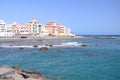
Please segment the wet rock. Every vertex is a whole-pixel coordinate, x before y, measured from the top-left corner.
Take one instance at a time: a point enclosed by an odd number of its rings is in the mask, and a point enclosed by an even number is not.
[[[53,45],[51,44],[46,44],[46,46],[53,47]]]
[[[21,73],[21,74],[25,79],[29,78],[29,76],[25,74]]]
[[[25,48],[21,47],[20,50],[21,48],[21,50]]]
[[[39,50],[44,51],[49,49],[46,47],[41,47]]]
[[[51,44],[49,44],[49,47],[53,47],[53,45]]]
[[[37,78],[36,79],[42,76],[39,72],[37,72],[25,71],[24,70],[22,71],[25,75],[26,73],[28,77],[29,76],[33,78]]]
[[[35,45],[33,47],[37,48],[39,46]]]
[[[80,46],[86,47],[90,46],[87,44],[81,44]]]
[[[19,66],[17,65],[16,65],[12,67],[13,69],[17,70],[21,70]]]

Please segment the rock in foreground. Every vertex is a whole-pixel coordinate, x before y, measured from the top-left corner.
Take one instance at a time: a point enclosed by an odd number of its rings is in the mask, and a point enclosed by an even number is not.
[[[13,66],[12,68],[10,67],[4,66],[0,66],[0,80],[51,80],[41,75],[40,73],[36,72],[26,71],[21,69],[17,66]]]

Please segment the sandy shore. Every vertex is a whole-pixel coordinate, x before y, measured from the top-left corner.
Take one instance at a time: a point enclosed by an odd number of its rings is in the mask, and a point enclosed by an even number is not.
[[[31,38],[0,38],[0,45],[6,44],[13,45],[19,45],[17,46],[22,45],[41,45],[50,44],[54,45],[55,44],[59,44],[63,43],[67,41],[78,39],[82,39],[85,37],[77,36],[75,37],[43,37],[35,38],[37,37]]]

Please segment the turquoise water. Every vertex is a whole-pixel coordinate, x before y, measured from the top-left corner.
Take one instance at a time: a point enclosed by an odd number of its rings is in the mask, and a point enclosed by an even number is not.
[[[44,75],[53,79],[68,80],[119,80],[120,78],[120,40],[115,39],[109,40],[111,39],[85,39],[81,40],[72,40],[75,42],[91,44],[90,45],[89,47],[66,47],[50,48],[49,50],[45,51],[40,51],[36,48],[27,48],[23,49],[15,48],[0,48],[0,65],[10,65],[8,66],[18,65],[22,68],[27,70],[38,71]]]

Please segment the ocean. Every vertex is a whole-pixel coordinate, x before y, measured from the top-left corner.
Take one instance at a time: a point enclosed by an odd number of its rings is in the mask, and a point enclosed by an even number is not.
[[[43,75],[52,79],[53,80],[119,80],[120,78],[120,36],[106,36],[103,37],[99,36],[86,36],[90,38],[88,38],[82,39],[65,41],[67,42],[81,43],[79,44],[84,43],[90,45],[88,46],[82,46],[70,45],[54,47],[54,46],[45,51],[41,51],[37,48],[29,48],[19,49],[21,48],[0,47],[0,65],[6,65],[10,66],[17,65],[21,67],[23,69],[27,70],[40,72]]]

